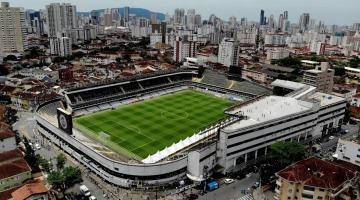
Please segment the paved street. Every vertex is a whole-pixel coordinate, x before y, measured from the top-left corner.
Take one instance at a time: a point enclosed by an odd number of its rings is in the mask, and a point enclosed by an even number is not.
[[[24,135],[33,142],[41,143],[42,149],[34,151],[42,156],[46,159],[51,160],[55,164],[56,160],[56,156],[61,152],[54,145],[46,140],[47,139],[42,138],[40,134],[36,132],[36,122],[33,116],[33,113],[22,112],[18,114],[19,118],[18,122],[14,123],[14,129],[19,131],[21,135]],[[103,191],[87,177],[83,175],[83,184],[85,184],[96,198],[100,200],[105,200],[103,197]],[[72,166],[78,166],[78,164],[73,162],[69,156],[66,164]],[[78,193],[79,191],[78,184],[72,191]]]
[[[237,180],[233,183],[228,185],[224,185],[222,186],[218,189],[212,192],[210,192],[200,197],[199,200],[235,200],[246,195],[242,193],[242,189],[248,191],[248,187],[249,188],[255,184],[259,179],[259,175],[257,174],[253,174],[252,176],[239,180]]]

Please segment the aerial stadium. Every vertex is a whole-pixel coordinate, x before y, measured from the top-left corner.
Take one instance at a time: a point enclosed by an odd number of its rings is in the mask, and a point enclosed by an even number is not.
[[[343,117],[345,103],[344,99],[315,92],[316,88],[302,84],[292,84],[276,81],[274,86],[287,93],[282,96],[270,95],[270,89],[245,80],[230,80],[223,74],[208,70],[201,76],[197,69],[182,68],[175,70],[164,71],[98,83],[77,86],[66,89],[62,98],[53,100],[40,105],[36,112],[37,128],[39,132],[106,181],[122,187],[149,187],[178,182],[186,178],[200,182],[206,179],[208,174],[216,170],[225,173],[240,169],[267,154],[269,146],[278,140],[294,140],[306,142],[325,134],[338,127]]]

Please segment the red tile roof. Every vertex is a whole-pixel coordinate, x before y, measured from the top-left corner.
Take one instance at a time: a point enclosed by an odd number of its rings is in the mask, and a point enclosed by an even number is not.
[[[1,153],[0,154],[0,164],[5,161],[10,160],[10,159],[13,160],[21,158],[23,158],[23,153],[20,149],[16,149],[14,150],[9,151]]]
[[[352,179],[358,175],[358,171],[354,171],[349,167],[345,167],[337,163],[323,160],[314,157],[310,157],[312,158],[305,159],[295,163],[282,170],[277,173],[277,175],[284,179],[288,181],[306,185],[309,186],[318,187],[326,189],[335,189],[343,184],[347,181]]]
[[[32,171],[31,170],[31,169],[27,163],[24,159],[21,159],[13,161],[11,163],[7,163],[0,165],[0,180],[3,179],[23,173]]]
[[[0,192],[0,200],[8,200],[12,198],[11,193],[18,189],[20,187],[16,187],[14,188],[13,188]]]
[[[1,129],[0,132],[0,140],[7,139],[5,138],[15,137],[15,133],[11,130],[7,128],[3,129]]]
[[[25,185],[21,187],[15,191],[11,193],[11,197],[12,196],[14,200],[24,200],[32,196],[32,195],[43,194],[48,192],[48,190],[43,183],[39,182],[34,182],[36,183],[30,183]]]

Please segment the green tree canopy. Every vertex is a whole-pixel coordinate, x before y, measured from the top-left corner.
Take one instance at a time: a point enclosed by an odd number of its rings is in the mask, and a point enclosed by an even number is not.
[[[62,191],[65,191],[66,189],[71,187],[78,183],[82,182],[81,174],[81,170],[77,167],[73,167],[69,166],[70,167],[66,167],[61,170],[56,171],[52,171],[49,173],[48,180],[54,189],[58,189]]]
[[[61,153],[62,154],[59,154],[56,158],[57,164],[56,162],[57,169],[63,169],[63,168],[65,164],[67,159],[65,155]]]
[[[48,160],[39,155],[36,155],[36,157],[37,165],[41,167],[41,169],[47,172],[50,172],[52,170],[53,166],[51,162],[51,161]]]
[[[61,171],[53,171],[49,173],[48,177],[48,181],[53,188],[56,189],[63,190],[65,189],[64,185],[64,181],[65,179]]]
[[[81,170],[77,167],[74,167],[70,166],[69,167],[65,167],[62,171],[62,173],[64,177],[64,183],[66,188],[72,187],[75,184],[82,182],[81,174]]]
[[[297,142],[293,141],[287,142],[283,141],[279,141],[271,145],[271,153],[272,159],[282,166],[284,167],[292,163],[305,158],[306,156],[306,151],[305,147],[301,144]]]

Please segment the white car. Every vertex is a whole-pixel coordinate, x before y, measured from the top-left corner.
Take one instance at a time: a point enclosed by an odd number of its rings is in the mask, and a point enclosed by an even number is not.
[[[86,185],[80,185],[79,189],[80,189],[81,194],[82,194],[87,197],[90,197],[91,195],[90,191],[89,190]]]
[[[35,147],[37,150],[41,149],[41,145],[37,143],[36,142]]]
[[[95,196],[91,196],[90,195],[89,200],[96,200],[96,197]]]
[[[226,178],[225,177],[224,183],[226,184],[230,184],[234,182],[234,179]]]
[[[334,136],[330,136],[329,139],[330,140],[332,140],[336,138]]]

